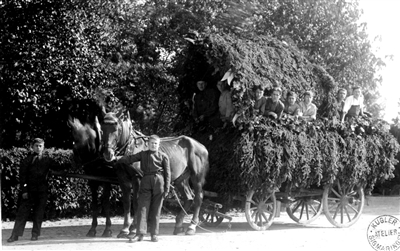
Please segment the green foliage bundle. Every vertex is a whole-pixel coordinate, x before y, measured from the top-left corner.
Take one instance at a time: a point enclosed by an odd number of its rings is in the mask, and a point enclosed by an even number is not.
[[[332,184],[337,178],[344,184],[362,186],[369,192],[373,190],[375,184],[394,177],[393,172],[397,161],[395,157],[400,148],[398,141],[387,131],[385,122],[361,118],[358,122],[341,124],[334,120],[320,119],[312,123],[285,119],[278,122],[259,116],[250,118],[238,128],[233,128],[225,135],[221,133],[212,141],[200,137],[200,141],[206,145],[210,153],[210,173],[207,179],[206,189],[210,189],[223,194],[242,194],[251,189],[261,189],[278,190],[284,182],[295,188],[307,188]]]
[[[87,184],[87,180],[53,175],[49,175],[49,195],[45,213],[45,218],[48,220],[60,217],[81,216],[86,216],[91,214],[91,204],[92,200],[90,190]],[[21,148],[14,148],[9,150],[0,149],[1,183],[2,189],[1,194],[2,216],[2,220],[10,219],[11,220],[15,218],[20,194],[19,183],[19,170],[20,162],[28,155],[28,150]],[[72,160],[72,151],[68,150],[62,150],[46,149],[44,153],[56,161],[56,170],[64,170],[73,173],[79,173],[83,171],[76,169]],[[111,209],[114,214],[121,214],[121,194],[118,187],[113,186],[110,197],[111,205]]]

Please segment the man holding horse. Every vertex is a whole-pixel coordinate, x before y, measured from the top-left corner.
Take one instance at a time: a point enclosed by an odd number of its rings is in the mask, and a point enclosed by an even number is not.
[[[132,242],[141,241],[143,240],[143,236],[147,233],[147,219],[149,219],[151,226],[150,224],[151,241],[156,242],[158,241],[159,227],[159,223],[163,199],[169,194],[169,186],[171,178],[169,159],[167,155],[159,150],[160,144],[160,139],[156,134],[149,137],[149,150],[139,152],[139,153],[122,157],[117,157],[119,163],[123,163],[128,165],[138,161],[140,161],[140,167],[143,172],[143,177],[140,184],[138,203],[138,229],[136,235],[128,235],[128,237]]]

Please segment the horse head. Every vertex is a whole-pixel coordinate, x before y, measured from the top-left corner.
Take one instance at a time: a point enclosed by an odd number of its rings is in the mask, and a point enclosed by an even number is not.
[[[75,118],[69,117],[68,122],[69,125],[72,130],[73,139],[74,143],[73,148],[74,158],[75,162],[84,165],[98,158],[98,155],[100,151],[101,143],[100,145],[101,139],[100,125],[96,116],[93,126],[88,124],[89,123],[82,124],[79,119]]]
[[[114,160],[117,155],[123,155],[127,148],[129,144],[131,139],[132,124],[129,113],[128,111],[125,115],[123,112],[117,113],[109,112],[104,115],[104,119],[102,124],[101,129],[103,133],[102,143],[103,151],[103,157],[105,161],[109,162]]]

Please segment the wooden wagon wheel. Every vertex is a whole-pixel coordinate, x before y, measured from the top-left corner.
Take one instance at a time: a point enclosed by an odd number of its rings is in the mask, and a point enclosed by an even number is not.
[[[204,225],[208,227],[216,227],[221,224],[221,223],[224,219],[224,217],[217,215],[216,215],[214,211],[212,211],[205,209],[207,210],[200,210],[199,218],[202,226],[203,225]],[[226,209],[224,207],[217,211],[224,214],[226,211]]]
[[[258,192],[253,191],[255,190],[250,190],[247,194],[246,199],[245,210],[245,214],[247,221],[252,228],[256,230],[261,231],[268,229],[271,225],[274,219],[276,213],[277,207],[277,203],[275,195],[275,192],[264,193]]]
[[[322,189],[320,196],[313,196],[297,197],[294,202],[290,203],[286,208],[288,214],[291,219],[300,224],[308,224],[312,222],[317,219],[322,212],[323,208],[322,203]]]
[[[353,186],[346,185],[341,182],[338,179],[334,184],[329,186],[325,187],[323,195],[323,209],[326,217],[334,226],[339,227],[348,227],[354,224],[358,220],[361,215],[364,205],[365,201],[363,188],[357,186],[351,185]]]

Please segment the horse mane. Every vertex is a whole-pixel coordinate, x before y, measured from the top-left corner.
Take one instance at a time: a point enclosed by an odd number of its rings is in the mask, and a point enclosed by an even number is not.
[[[83,126],[79,119],[75,118],[72,120],[70,120],[70,124],[72,128],[75,133],[74,133],[77,137],[79,134],[79,138],[76,140],[78,140],[82,143],[84,143],[88,141],[90,139],[96,139],[96,133],[94,129],[87,123],[86,122]]]

